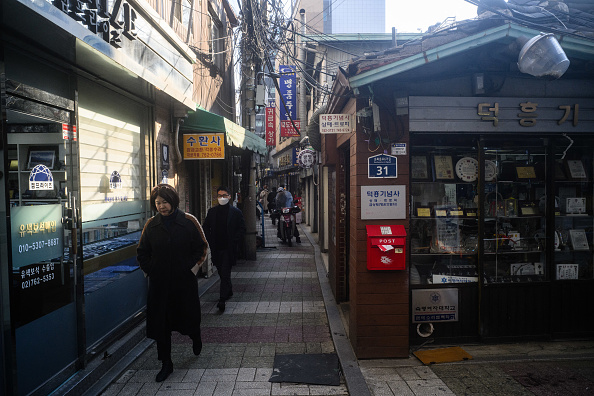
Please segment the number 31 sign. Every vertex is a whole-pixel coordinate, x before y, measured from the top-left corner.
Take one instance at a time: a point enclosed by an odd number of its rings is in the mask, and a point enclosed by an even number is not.
[[[397,158],[398,157],[384,154],[380,154],[368,158],[368,178],[397,178]]]

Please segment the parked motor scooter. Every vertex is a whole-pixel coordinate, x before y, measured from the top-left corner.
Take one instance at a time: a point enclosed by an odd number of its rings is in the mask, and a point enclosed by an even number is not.
[[[291,207],[286,207],[276,211],[280,217],[279,218],[279,237],[283,243],[287,243],[290,248],[292,245],[292,239],[295,234],[295,229],[296,225],[295,218],[295,214],[300,212],[300,208],[296,206]]]

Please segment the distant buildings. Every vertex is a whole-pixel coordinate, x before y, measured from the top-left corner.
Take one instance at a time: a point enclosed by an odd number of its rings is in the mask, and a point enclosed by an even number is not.
[[[327,34],[360,33],[385,33],[385,0],[344,0],[340,1],[324,0],[302,0],[300,7],[305,9],[308,15],[308,25],[316,30]]]

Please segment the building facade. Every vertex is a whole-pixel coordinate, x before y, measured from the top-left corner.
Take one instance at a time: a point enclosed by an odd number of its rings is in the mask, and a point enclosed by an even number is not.
[[[358,358],[408,357],[410,345],[419,345],[430,339],[437,343],[546,338],[592,337],[592,320],[579,315],[579,307],[593,302],[589,292],[594,278],[591,199],[593,192],[592,107],[591,40],[558,34],[571,65],[561,79],[539,78],[520,72],[517,65],[521,47],[532,37],[539,37],[540,31],[489,19],[465,24],[464,29],[429,35],[422,39],[369,58],[358,59],[336,77],[328,113],[352,115],[356,121],[355,132],[322,135],[322,167],[326,169],[328,198],[320,204],[328,208],[329,277],[337,301],[349,305],[349,337]],[[386,234],[374,234],[379,228]]]
[[[227,1],[179,2],[164,1],[72,2],[9,0],[2,2],[2,30],[0,64],[2,116],[0,207],[3,213],[0,276],[1,329],[0,338],[0,389],[2,394],[49,394],[64,384],[144,318],[146,280],[136,263],[136,245],[145,222],[152,214],[148,200],[151,188],[162,181],[175,186],[181,195],[180,208],[203,218],[212,200],[211,174],[214,160],[191,161],[184,155],[180,126],[198,111],[197,104],[218,114],[204,110],[198,123],[214,114],[221,123],[222,143],[239,150],[258,149],[261,139],[245,145],[245,131],[222,119],[233,115],[232,28],[238,23]],[[227,184],[229,172],[221,172],[221,184]]]

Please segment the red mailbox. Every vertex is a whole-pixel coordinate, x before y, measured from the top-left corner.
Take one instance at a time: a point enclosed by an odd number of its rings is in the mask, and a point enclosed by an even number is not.
[[[406,269],[405,262],[406,231],[403,225],[367,225],[367,270],[402,270]]]

